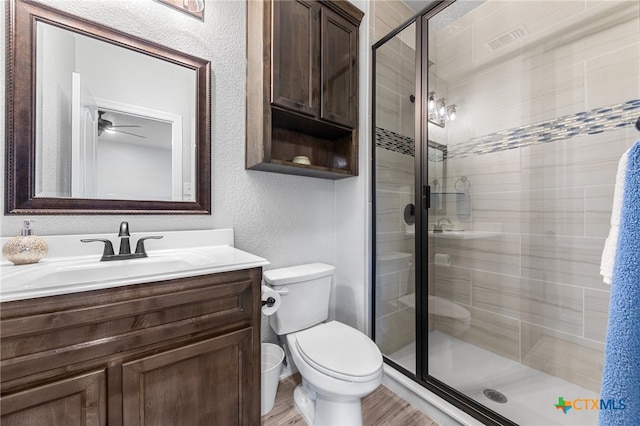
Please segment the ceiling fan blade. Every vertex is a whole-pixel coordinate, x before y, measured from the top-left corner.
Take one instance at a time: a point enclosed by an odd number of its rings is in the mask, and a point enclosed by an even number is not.
[[[145,138],[147,137],[143,136],[127,132],[119,130],[114,129],[113,132],[125,134],[141,138]]]

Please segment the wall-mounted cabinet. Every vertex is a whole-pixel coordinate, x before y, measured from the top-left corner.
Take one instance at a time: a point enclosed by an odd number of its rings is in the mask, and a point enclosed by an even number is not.
[[[248,1],[247,68],[247,129],[246,168],[251,169],[334,179],[357,175],[358,135],[358,29],[363,13],[347,1],[273,1]],[[296,156],[307,156],[312,164],[303,164],[292,162]]]

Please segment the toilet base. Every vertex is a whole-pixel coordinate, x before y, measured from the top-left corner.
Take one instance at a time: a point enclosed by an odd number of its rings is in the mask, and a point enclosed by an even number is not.
[[[294,389],[293,398],[294,396],[294,404],[297,409],[303,417],[308,425],[313,425],[315,414],[315,395],[311,395],[311,393],[301,384]]]
[[[332,400],[324,397],[316,392],[307,384],[303,383],[297,386],[294,391],[294,404],[309,426],[362,426],[362,411],[360,398],[350,398],[338,400]]]

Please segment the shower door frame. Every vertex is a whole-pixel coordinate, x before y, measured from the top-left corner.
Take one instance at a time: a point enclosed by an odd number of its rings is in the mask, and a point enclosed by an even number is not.
[[[457,0],[431,0],[426,2],[424,9],[396,28],[372,46],[371,88],[372,98],[372,119],[371,124],[372,146],[371,188],[372,212],[372,272],[371,334],[374,341],[376,334],[376,287],[375,283],[376,271],[376,143],[376,50],[412,24],[416,24],[415,97],[415,128],[414,132],[415,154],[414,160],[415,256],[416,360],[416,372],[413,373],[383,354],[384,362],[407,377],[469,415],[487,425],[498,425],[517,426],[517,424],[430,375],[428,368],[428,334],[419,331],[429,329],[428,295],[428,230],[429,224],[428,211],[430,200],[430,190],[428,178],[428,119],[426,113],[429,88],[428,73],[429,60],[428,37],[428,21]]]

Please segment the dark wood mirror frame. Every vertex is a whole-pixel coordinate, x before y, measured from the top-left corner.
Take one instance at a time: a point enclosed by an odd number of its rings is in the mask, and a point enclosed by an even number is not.
[[[25,214],[211,214],[211,133],[210,62],[98,24],[65,13],[27,0],[12,0],[7,3],[6,56],[6,164],[5,189],[5,215]],[[46,23],[166,61],[192,69],[196,72],[196,106],[197,110],[196,151],[196,201],[157,201],[35,197],[35,99],[35,78],[36,66],[35,61],[36,25],[38,21]]]

